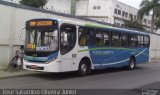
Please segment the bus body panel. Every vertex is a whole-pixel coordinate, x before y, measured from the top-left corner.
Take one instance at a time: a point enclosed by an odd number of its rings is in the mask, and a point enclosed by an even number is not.
[[[99,69],[100,68],[115,67],[120,67],[127,66],[129,63],[129,61],[132,55],[133,56],[136,58],[136,64],[138,64],[148,62],[149,58],[148,53],[149,55],[149,50],[146,48],[141,48],[137,49],[133,48],[118,48],[108,47],[106,48],[97,48],[97,51],[94,47],[94,50],[93,48],[89,51],[91,56],[92,61],[95,67],[95,68]]]
[[[91,56],[88,50],[90,49],[86,46],[79,46],[78,51],[78,62],[77,60],[78,63],[77,64],[79,65],[81,60],[84,58],[89,58],[91,62],[91,69],[94,69],[94,67]]]

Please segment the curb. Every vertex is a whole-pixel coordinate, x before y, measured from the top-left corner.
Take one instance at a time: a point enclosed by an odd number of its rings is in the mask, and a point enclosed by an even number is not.
[[[0,77],[0,79],[4,79],[13,78],[21,77],[34,75],[39,74],[41,73],[35,72],[30,72],[32,73],[25,74],[21,73],[23,74],[12,75],[14,76],[10,75],[12,76],[4,76]]]
[[[160,60],[153,60],[155,61],[151,61],[148,63],[152,64],[159,63],[160,61]]]

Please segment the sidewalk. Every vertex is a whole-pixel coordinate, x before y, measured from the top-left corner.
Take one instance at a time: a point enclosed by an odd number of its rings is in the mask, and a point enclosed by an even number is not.
[[[151,59],[150,63],[153,64],[151,63],[156,63],[160,62],[160,59]]]
[[[0,69],[0,79],[10,78],[19,77],[31,75],[38,74],[41,72],[36,72],[23,70],[11,71],[5,71],[2,69]]]
[[[12,71],[4,71],[3,68],[0,68],[0,79],[10,78],[19,77],[25,76],[34,75],[42,73],[43,72],[37,72],[24,70]],[[150,62],[150,64],[160,63],[160,59],[152,59]]]

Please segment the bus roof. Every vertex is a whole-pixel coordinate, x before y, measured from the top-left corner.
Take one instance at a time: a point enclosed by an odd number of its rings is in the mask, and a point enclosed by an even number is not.
[[[140,31],[127,29],[115,27],[107,25],[93,24],[86,24],[84,25],[90,27],[103,28],[109,30],[120,32],[126,33],[130,32],[128,33],[135,34],[148,35],[149,35],[149,33]]]
[[[114,31],[127,33],[136,34],[144,35],[148,35],[151,33],[147,32],[141,31],[129,29],[122,28],[116,27],[109,25],[101,24],[93,22],[91,22],[85,21],[87,22],[83,21],[76,20],[72,21],[72,20],[61,19],[53,18],[55,19],[49,18],[40,18],[38,19],[30,19],[33,20],[40,20],[44,19],[49,20],[57,20],[58,22],[65,23],[75,24],[81,26],[93,27],[97,28],[101,28],[109,30],[113,30]],[[29,19],[28,21],[30,21]]]

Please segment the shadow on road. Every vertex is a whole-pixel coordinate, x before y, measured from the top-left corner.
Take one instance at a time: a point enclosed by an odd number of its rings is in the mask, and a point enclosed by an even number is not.
[[[158,82],[151,83],[140,87],[138,88],[140,89],[159,89],[160,87],[160,81]]]
[[[78,72],[67,72],[63,73],[42,73],[31,75],[29,76],[43,78],[50,80],[60,80],[69,79],[76,78],[80,78],[78,74],[76,73]],[[113,73],[120,72],[124,72],[124,71],[128,72],[132,71],[131,72],[139,70],[146,69],[142,67],[138,67],[134,70],[129,70],[125,68],[109,68],[101,70],[97,70],[91,71],[93,72],[89,75],[84,77],[93,76],[95,76],[105,74]]]

